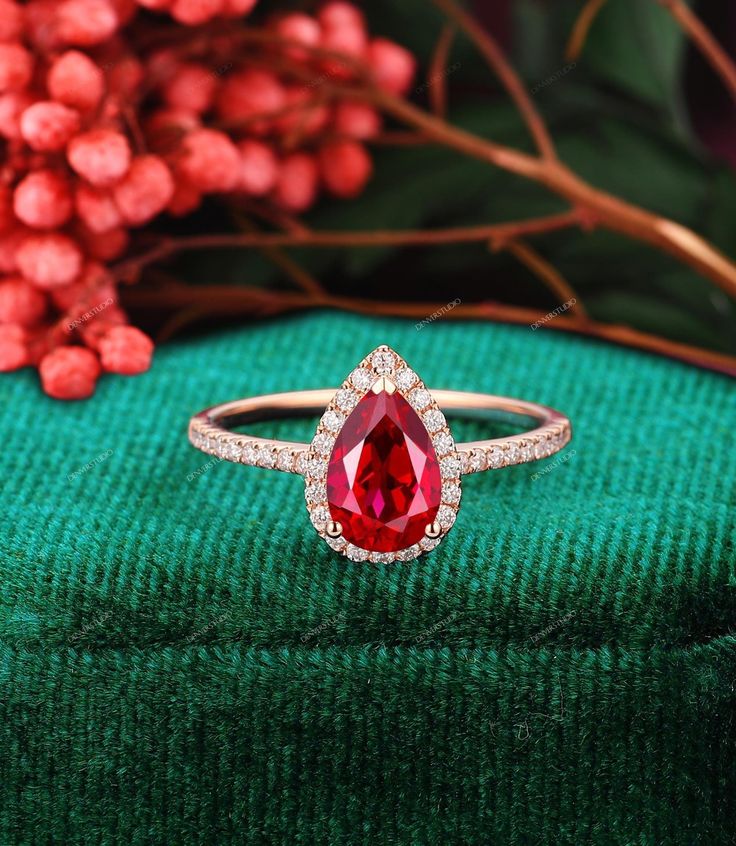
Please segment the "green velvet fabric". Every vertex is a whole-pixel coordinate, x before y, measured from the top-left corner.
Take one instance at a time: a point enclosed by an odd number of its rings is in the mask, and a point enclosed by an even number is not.
[[[577,337],[519,327],[435,322],[419,331],[407,323],[319,313],[160,348],[152,371],[138,378],[106,377],[92,401],[66,405],[41,396],[30,371],[0,379],[3,507],[0,519],[0,842],[3,846],[304,844],[658,846],[731,843],[736,821],[736,637],[734,382],[681,364]],[[411,564],[354,564],[330,551],[308,524],[300,477],[213,461],[187,444],[188,415],[210,404],[253,393],[336,385],[365,353],[383,341],[395,346],[430,385],[514,395],[553,405],[570,414],[575,432],[567,457],[466,478],[460,518],[439,549]],[[308,440],[313,422],[285,421],[260,430]],[[482,436],[483,423],[465,421],[455,426],[458,438]]]

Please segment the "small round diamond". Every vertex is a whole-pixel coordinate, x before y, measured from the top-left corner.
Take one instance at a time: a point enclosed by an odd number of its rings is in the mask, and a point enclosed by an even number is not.
[[[398,552],[396,556],[397,560],[405,562],[412,560],[421,554],[422,550],[419,544],[414,544],[414,545]]]
[[[326,411],[321,420],[321,425],[327,430],[334,432],[338,432],[344,421],[344,416],[338,412],[333,410]]]
[[[441,465],[441,473],[443,477],[456,477],[460,475],[461,469],[461,460],[455,455],[451,455],[442,459],[440,463]]]
[[[305,490],[305,497],[307,502],[310,503],[322,502],[325,498],[325,488],[324,484],[316,483],[311,483],[306,485]]]
[[[434,549],[440,542],[441,538],[430,538],[426,537],[421,540],[419,544],[423,551],[428,551]]]
[[[267,468],[274,468],[276,465],[276,452],[272,449],[264,448],[259,451],[259,466]]]
[[[431,398],[429,393],[425,389],[417,388],[412,390],[408,398],[411,405],[417,410],[425,409],[431,402]]]
[[[461,497],[461,489],[459,484],[454,482],[443,484],[442,491],[442,501],[448,503],[457,504]]]
[[[518,457],[518,446],[516,442],[509,442],[506,449],[505,454],[506,464],[512,464],[516,462]]]
[[[312,523],[318,530],[322,530],[326,522],[330,520],[330,514],[327,508],[323,506],[319,506],[312,509],[310,513],[310,519]]]
[[[447,529],[451,527],[455,521],[456,517],[456,511],[451,507],[446,505],[442,505],[437,512],[437,520],[443,529]]]
[[[311,458],[307,460],[306,474],[312,477],[321,478],[326,474],[328,464],[327,459],[317,456]]]
[[[277,466],[279,470],[286,472],[290,472],[294,469],[295,460],[293,454],[287,449],[281,449],[278,454],[277,461]]]
[[[222,456],[227,460],[236,462],[240,461],[242,454],[242,445],[236,441],[230,441],[225,443],[222,452]]]
[[[325,538],[326,541],[331,548],[337,551],[342,551],[345,547],[347,542],[344,537],[340,536],[341,537],[333,538],[329,537]]]
[[[258,461],[259,453],[257,448],[254,444],[250,443],[245,445],[242,452],[242,462],[249,465],[256,465]]]
[[[340,390],[336,393],[335,400],[338,407],[344,411],[350,411],[354,408],[358,401],[358,398],[354,391],[345,388]]]
[[[350,543],[347,547],[346,554],[349,559],[353,561],[360,562],[368,560],[370,553],[366,550],[355,546]]]
[[[446,432],[441,432],[433,437],[433,445],[438,456],[444,455],[454,450],[454,441],[451,435]]]
[[[350,374],[350,382],[357,389],[361,391],[367,390],[372,384],[374,377],[368,369],[364,368],[357,368]]]
[[[315,451],[323,455],[329,455],[336,439],[328,433],[319,433],[313,438],[312,445]]]
[[[503,451],[499,447],[493,446],[488,449],[486,453],[487,461],[487,465],[489,469],[496,469],[502,467],[504,463]]]
[[[417,382],[418,378],[414,371],[407,367],[403,367],[396,371],[394,378],[395,383],[400,390],[407,391]]]
[[[468,472],[479,472],[485,470],[487,466],[487,461],[485,453],[483,450],[474,450],[469,454],[468,465]]]
[[[521,461],[531,461],[534,457],[534,447],[533,442],[527,441],[520,446],[519,455]]]
[[[395,560],[395,556],[391,553],[387,553],[372,552],[370,555],[369,560],[374,563],[390,563]]]
[[[380,350],[373,353],[371,360],[374,370],[380,375],[387,375],[393,372],[395,364],[395,357],[393,352]]]
[[[308,451],[304,450],[298,454],[296,461],[296,472],[302,475],[306,475],[308,471],[308,464],[309,460],[308,455]]]
[[[430,409],[424,413],[423,418],[424,423],[430,433],[438,432],[446,426],[446,420],[444,414],[438,409]]]

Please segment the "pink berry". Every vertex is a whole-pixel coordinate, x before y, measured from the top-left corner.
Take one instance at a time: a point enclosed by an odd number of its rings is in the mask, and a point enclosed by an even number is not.
[[[126,55],[117,58],[107,72],[106,76],[108,92],[120,100],[125,100],[136,95],[145,78],[145,68],[141,61],[134,55]]]
[[[56,348],[43,357],[39,365],[39,369],[43,390],[49,395],[57,399],[73,400],[87,398],[94,393],[96,383],[101,371],[100,364],[96,355],[89,349],[78,346],[67,346]]]
[[[348,3],[336,2],[325,5],[317,16],[323,29],[321,43],[324,49],[343,54],[355,61],[362,60],[367,50],[368,39],[363,15],[357,8]],[[340,78],[347,78],[353,75],[352,61],[342,62],[338,59],[328,59],[322,63],[327,74]]]
[[[186,180],[203,192],[224,192],[232,190],[238,181],[240,168],[240,154],[228,136],[218,130],[198,129],[188,134],[184,140],[178,162],[179,169]]]
[[[163,109],[153,112],[144,124],[146,139],[149,149],[162,154],[169,154],[178,149],[185,136],[193,130],[200,128],[201,124],[199,118],[195,113],[178,109]]]
[[[218,83],[216,75],[204,65],[193,63],[183,63],[177,69],[174,75],[167,81],[162,90],[162,98],[168,106],[174,109],[181,109],[200,114],[210,110]]]
[[[20,246],[33,231],[26,227],[19,224],[17,224],[0,234],[0,273],[15,273],[18,269],[17,254]]]
[[[24,16],[22,7],[12,0],[0,0],[0,42],[10,42],[19,41],[23,35],[24,23]]]
[[[284,87],[278,78],[268,71],[254,68],[241,71],[228,77],[221,87],[217,101],[217,112],[224,121],[235,123],[247,122],[249,132],[258,135],[268,133],[271,124],[269,120],[253,120],[259,116],[278,111],[286,105],[286,96]]]
[[[404,48],[387,39],[375,38],[368,47],[367,61],[376,82],[379,87],[391,94],[400,95],[407,93],[413,79],[416,67],[416,62],[412,54]]]
[[[64,0],[59,7],[57,13],[57,28],[60,39],[68,44],[78,46],[92,46],[100,44],[108,40],[118,30],[119,22],[114,6],[107,0]]]
[[[240,170],[240,178],[237,189],[251,196],[261,196],[266,194],[275,186],[278,175],[278,161],[272,149],[267,145],[255,139],[246,139],[238,145],[241,159]]]
[[[11,140],[16,140],[21,137],[20,120],[23,113],[33,102],[33,98],[26,92],[11,92],[0,96],[0,135],[5,138]]]
[[[47,75],[47,86],[50,96],[58,102],[82,111],[88,111],[96,108],[103,97],[105,86],[102,70],[85,54],[76,50],[69,50],[54,60]]]
[[[150,221],[166,208],[174,193],[174,180],[168,167],[160,157],[153,155],[145,155],[134,159],[127,174],[113,189],[114,199],[126,223],[133,226],[139,226]]]
[[[23,112],[20,119],[20,131],[23,138],[33,150],[46,152],[50,152],[62,150],[79,129],[80,119],[78,112],[59,103],[51,101],[42,101],[32,105]]]
[[[368,104],[358,101],[341,101],[335,106],[333,118],[334,128],[338,134],[361,140],[366,140],[376,137],[380,132],[383,120],[377,110]]]
[[[0,93],[24,89],[29,83],[32,77],[34,60],[31,53],[18,43],[0,43]]]
[[[191,26],[195,26],[208,22],[222,11],[222,0],[173,0],[170,10],[172,17],[179,22]]]
[[[130,375],[141,373],[149,369],[154,345],[150,338],[137,328],[130,326],[114,326],[99,340],[99,352],[103,368],[108,371],[121,374]]]
[[[102,233],[121,225],[122,219],[117,206],[111,193],[104,189],[98,189],[85,183],[81,183],[76,186],[75,197],[75,204],[77,215],[92,232]]]
[[[144,8],[154,11],[165,11],[169,9],[173,0],[137,0],[138,5]]]
[[[48,289],[69,284],[79,275],[82,267],[82,254],[76,243],[69,237],[59,233],[47,233],[28,236],[19,246],[16,253],[18,267],[24,277],[30,282],[43,289]]]
[[[114,228],[101,233],[95,233],[91,231],[81,223],[75,229],[75,234],[81,242],[87,255],[100,261],[113,261],[123,255],[128,247],[129,237],[126,229],[122,227]]]
[[[228,18],[245,16],[250,13],[257,3],[257,0],[223,0],[221,15]]]
[[[9,372],[30,364],[27,343],[27,335],[21,326],[11,323],[4,324],[0,323],[0,372]]]
[[[73,169],[81,176],[94,185],[102,187],[114,184],[124,176],[130,166],[131,152],[127,139],[119,132],[101,128],[79,135],[72,139],[67,150],[67,158]]]
[[[38,323],[44,316],[46,309],[46,298],[42,292],[35,288],[22,278],[10,277],[0,281],[0,323],[13,323],[22,326],[31,326]]]
[[[298,152],[285,157],[280,164],[278,178],[274,193],[274,198],[279,205],[288,210],[296,212],[301,212],[307,209],[315,202],[318,190],[319,174],[316,161],[310,154]]]
[[[200,206],[202,201],[202,192],[197,188],[189,183],[181,176],[175,180],[174,193],[166,210],[172,215],[178,217],[182,217],[189,214]]]
[[[364,146],[357,142],[349,140],[326,143],[320,150],[319,155],[320,168],[323,180],[327,188],[333,195],[344,198],[353,198],[362,192],[372,172],[372,162]]]
[[[310,16],[301,12],[292,12],[279,17],[274,24],[274,30],[284,40],[297,43],[309,47],[320,47],[321,34],[321,28],[318,22]],[[291,57],[299,61],[310,57],[310,51],[290,46],[286,51]]]
[[[61,47],[56,17],[59,4],[59,0],[30,0],[24,6],[25,34],[27,39],[36,51],[44,55],[48,55]]]
[[[327,28],[332,28],[344,26],[352,26],[361,28],[365,28],[365,20],[363,14],[356,6],[351,3],[340,0],[334,0],[323,5],[318,14],[318,19],[321,25]]]
[[[49,296],[55,307],[61,311],[70,312],[81,309],[80,313],[93,308],[106,310],[117,302],[117,292],[110,273],[104,266],[94,261],[86,262],[81,274],[76,281],[66,286],[49,291]]]
[[[286,135],[293,133],[301,138],[318,134],[328,125],[330,114],[329,109],[325,103],[314,103],[315,93],[306,88],[298,86],[289,86],[286,90],[286,98],[285,105],[289,107],[287,111],[273,122],[277,131]],[[298,107],[303,103],[303,108]]]
[[[84,322],[77,330],[85,345],[98,352],[102,339],[114,326],[126,326],[128,322],[127,316],[123,310],[115,305],[110,305],[101,313]]]
[[[20,221],[35,229],[55,229],[64,225],[72,215],[73,209],[72,196],[68,180],[62,172],[46,169],[30,172],[17,186],[14,195],[14,208],[16,216]]]

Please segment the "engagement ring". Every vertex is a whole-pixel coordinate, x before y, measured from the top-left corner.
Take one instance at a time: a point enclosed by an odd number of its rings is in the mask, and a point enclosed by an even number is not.
[[[430,391],[394,350],[380,345],[351,372],[339,389],[300,391],[247,398],[209,408],[191,418],[188,437],[193,445],[206,453],[238,463],[300,474],[305,478],[305,497],[310,520],[321,537],[336,551],[355,561],[387,562],[411,560],[437,546],[456,521],[461,497],[461,475],[539,460],[555,453],[571,440],[571,421],[554,409],[530,402],[485,394],[445,390]],[[456,444],[444,412],[506,412],[532,419],[537,426],[522,434]],[[281,441],[229,431],[250,422],[321,413],[321,418],[311,444]]]

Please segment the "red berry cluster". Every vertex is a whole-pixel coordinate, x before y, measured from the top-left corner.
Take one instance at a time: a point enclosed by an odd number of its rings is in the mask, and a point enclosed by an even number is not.
[[[257,31],[265,35],[256,48],[244,48],[243,35],[256,29],[244,19],[257,0],[31,0],[23,6],[15,0],[0,1],[0,371],[36,364],[46,393],[68,399],[90,396],[102,371],[131,374],[148,369],[154,344],[141,331],[127,324],[108,265],[126,253],[130,229],[143,226],[161,214],[186,215],[198,207],[205,195],[224,195],[231,202],[254,197],[296,214],[309,208],[323,191],[341,199],[358,196],[371,176],[372,162],[364,143],[381,131],[381,118],[374,108],[360,101],[327,99],[320,95],[320,80],[349,80],[356,72],[369,74],[378,86],[395,95],[407,93],[416,65],[410,52],[386,39],[369,37],[363,15],[352,3],[331,0],[314,17],[298,11],[276,15]],[[166,47],[151,32],[175,35]],[[307,83],[298,70],[309,71],[315,81]]]

